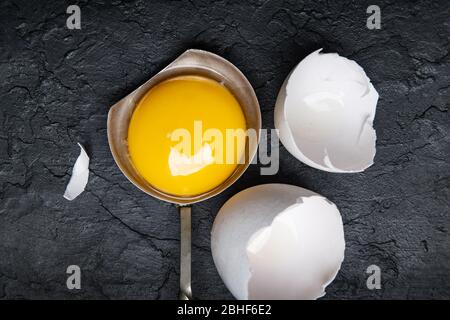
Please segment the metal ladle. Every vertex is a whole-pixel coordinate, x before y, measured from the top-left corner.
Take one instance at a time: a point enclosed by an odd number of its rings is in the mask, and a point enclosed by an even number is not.
[[[256,153],[260,137],[261,121],[260,107],[254,91],[247,79],[234,65],[222,57],[206,51],[191,49],[186,51],[170,64],[138,88],[111,107],[108,114],[107,127],[108,139],[111,151],[116,163],[124,175],[137,187],[149,195],[164,201],[179,205],[181,230],[180,239],[180,299],[192,299],[191,278],[191,205],[219,194],[234,183],[246,170]],[[199,75],[215,80],[226,86],[239,102],[245,116],[247,128],[255,130],[258,139],[247,139],[247,145],[244,163],[238,165],[234,172],[220,185],[213,189],[202,194],[190,197],[177,196],[165,193],[153,187],[140,175],[134,167],[128,152],[127,136],[130,119],[137,104],[144,94],[154,86],[162,81],[181,75]]]

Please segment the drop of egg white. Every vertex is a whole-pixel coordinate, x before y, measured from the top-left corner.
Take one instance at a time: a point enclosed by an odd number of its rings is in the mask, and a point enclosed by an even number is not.
[[[172,176],[185,176],[190,175],[197,172],[201,170],[205,167],[213,163],[214,159],[211,146],[207,142],[192,156],[188,156],[181,152],[175,147],[171,148],[169,156],[168,161],[169,168]]]

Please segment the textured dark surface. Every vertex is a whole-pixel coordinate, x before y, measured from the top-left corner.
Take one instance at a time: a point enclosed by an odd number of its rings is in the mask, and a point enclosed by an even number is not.
[[[375,124],[378,137],[375,165],[361,174],[331,174],[306,167],[281,147],[281,169],[276,176],[260,176],[258,166],[252,166],[234,186],[219,196],[194,206],[193,222],[193,290],[199,299],[232,298],[216,272],[210,253],[210,230],[217,210],[231,195],[253,185],[269,182],[291,183],[319,192],[335,202],[343,216],[347,241],[346,258],[336,279],[327,289],[327,299],[377,298],[450,298],[450,167],[449,163],[450,149],[450,14],[448,1],[374,1],[369,3],[342,1],[161,1],[156,2],[142,1],[80,1],[82,30],[66,29],[66,2],[44,1],[2,1],[0,5],[0,181],[0,298],[35,298],[102,299],[133,298],[156,299],[177,298],[178,287],[179,220],[174,206],[151,198],[134,188],[117,169],[109,151],[106,134],[106,119],[109,106],[134,89],[188,48],[201,48],[220,54],[238,66],[254,86],[261,105],[264,128],[273,128],[273,107],[278,90],[289,71],[310,52],[321,47],[355,60],[364,67],[380,95]],[[75,143],[79,141],[85,145],[91,157],[91,173],[86,192],[71,203],[62,197],[79,150]],[[69,291],[66,287],[66,267],[75,263],[82,268],[82,290]],[[382,290],[367,290],[365,269],[375,263],[382,269]],[[366,9],[369,4],[381,5],[382,30],[368,30]]]

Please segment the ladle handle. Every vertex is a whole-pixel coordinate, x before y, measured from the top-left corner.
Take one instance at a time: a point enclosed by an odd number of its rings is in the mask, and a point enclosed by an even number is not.
[[[181,225],[180,234],[180,292],[179,296],[180,300],[192,300],[191,277],[191,206],[182,206],[179,208],[180,212],[180,227]]]

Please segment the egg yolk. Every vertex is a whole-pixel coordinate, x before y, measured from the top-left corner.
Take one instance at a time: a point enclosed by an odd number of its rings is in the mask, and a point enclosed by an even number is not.
[[[131,118],[128,131],[128,144],[129,154],[136,169],[145,180],[155,188],[168,194],[179,196],[194,196],[210,191],[224,182],[236,169],[244,154],[246,139],[242,134],[246,129],[246,120],[240,105],[234,96],[225,86],[214,80],[205,77],[193,76],[178,76],[162,82],[151,88],[139,102]]]

